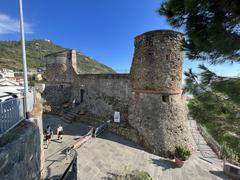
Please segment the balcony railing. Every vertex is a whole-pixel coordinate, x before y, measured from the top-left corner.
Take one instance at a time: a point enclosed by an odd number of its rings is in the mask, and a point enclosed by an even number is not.
[[[17,125],[23,120],[25,119],[24,106],[24,98],[14,98],[0,103],[0,136],[1,136],[5,133],[6,133]],[[27,100],[28,106],[27,108],[28,112],[31,112],[35,103],[35,91],[34,89],[30,92],[28,93]]]

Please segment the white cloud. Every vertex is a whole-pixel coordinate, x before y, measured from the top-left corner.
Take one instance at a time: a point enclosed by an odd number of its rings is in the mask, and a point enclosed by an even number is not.
[[[20,21],[17,19],[11,17],[5,14],[1,14],[0,12],[0,34],[9,34],[16,33],[20,32]],[[32,24],[30,24],[26,22],[24,22],[25,33],[33,33],[33,29]]]

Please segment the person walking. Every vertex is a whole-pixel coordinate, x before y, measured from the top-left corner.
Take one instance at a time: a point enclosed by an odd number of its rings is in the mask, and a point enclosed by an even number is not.
[[[59,124],[57,130],[57,134],[58,140],[59,140],[63,141],[62,140],[63,126],[62,128],[61,124]]]
[[[46,146],[47,149],[49,144],[50,143],[52,131],[50,126],[49,124],[45,130],[45,135],[47,148]]]

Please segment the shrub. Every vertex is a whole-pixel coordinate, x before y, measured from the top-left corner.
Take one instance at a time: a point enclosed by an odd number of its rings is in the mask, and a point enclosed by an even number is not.
[[[183,161],[187,160],[190,156],[191,154],[190,150],[185,146],[181,145],[177,145],[175,148],[175,157]]]
[[[126,167],[125,167],[123,171],[120,175],[116,175],[113,179],[114,180],[152,180],[152,179],[148,172],[141,170],[131,170],[130,168]]]

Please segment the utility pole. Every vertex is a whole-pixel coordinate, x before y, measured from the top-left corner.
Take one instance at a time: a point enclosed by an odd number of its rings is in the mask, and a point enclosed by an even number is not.
[[[28,119],[29,119],[28,105],[27,103],[28,87],[28,83],[27,68],[26,57],[25,44],[24,27],[23,11],[22,4],[22,0],[19,0],[19,5],[20,21],[20,28],[21,36],[22,52],[23,69],[24,77],[24,108],[25,118]]]

